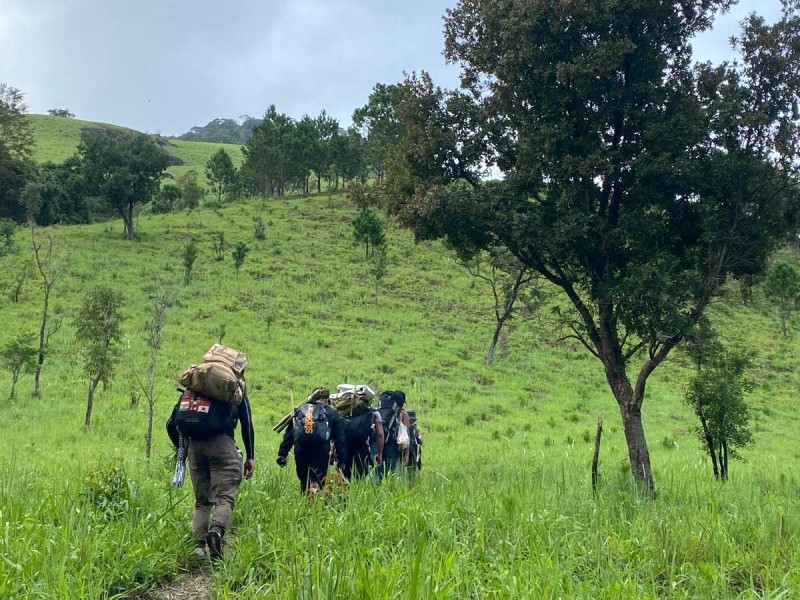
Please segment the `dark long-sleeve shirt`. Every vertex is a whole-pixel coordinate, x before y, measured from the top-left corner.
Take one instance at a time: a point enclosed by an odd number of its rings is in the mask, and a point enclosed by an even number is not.
[[[241,428],[242,440],[245,447],[246,459],[254,459],[254,431],[250,406],[248,398],[245,396],[242,402],[239,404],[237,412],[237,419],[241,424]],[[179,400],[176,404],[166,425],[168,434],[174,446],[177,448],[179,441],[179,436],[177,427],[175,421],[180,402]],[[228,431],[222,432],[235,439],[234,432],[236,422]]]
[[[343,420],[335,409],[328,405],[323,405],[326,412],[331,434],[331,440],[333,441],[340,464],[347,464],[348,454],[345,433],[345,425]],[[294,444],[294,422],[298,417],[299,409],[295,413],[292,421],[286,429],[278,451],[278,456],[286,457]]]

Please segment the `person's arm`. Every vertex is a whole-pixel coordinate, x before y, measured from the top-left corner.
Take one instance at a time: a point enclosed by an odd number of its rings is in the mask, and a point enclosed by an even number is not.
[[[254,447],[255,447],[254,438],[254,430],[250,405],[246,395],[238,407],[238,416],[241,426],[241,433],[246,455],[246,460],[244,464],[244,476],[247,480],[252,476],[255,470]]]
[[[339,465],[344,465],[348,464],[349,457],[345,433],[344,421],[335,409],[329,406],[325,406],[327,412],[328,410],[328,417],[331,427],[332,438],[335,446],[336,454]]]
[[[385,440],[385,434],[383,425],[382,421],[374,420],[374,424],[376,435],[376,445],[377,453],[375,459],[376,465],[380,466],[382,462],[382,457],[384,448]]]
[[[169,437],[175,448],[177,449],[179,445],[179,433],[175,422],[176,416],[179,406],[180,399],[176,404],[166,424],[166,429]]]
[[[296,417],[294,414],[291,420],[284,432],[284,436],[278,451],[278,463],[282,466],[286,465],[286,460],[285,460],[294,444],[294,420]],[[283,464],[281,464],[281,459],[283,459]]]

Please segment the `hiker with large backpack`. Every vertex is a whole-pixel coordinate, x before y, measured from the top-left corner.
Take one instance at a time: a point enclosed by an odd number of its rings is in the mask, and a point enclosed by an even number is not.
[[[391,473],[398,473],[407,460],[409,444],[408,427],[410,423],[408,415],[403,408],[406,398],[405,393],[401,391],[391,391],[387,390],[380,395],[378,411],[382,419],[385,436],[382,464],[376,469],[376,484],[380,485],[384,477]]]
[[[348,479],[365,477],[373,463],[370,446],[372,437],[375,437],[376,452],[374,460],[375,464],[380,465],[382,461],[384,442],[384,433],[382,420],[379,412],[373,409],[370,405],[374,398],[374,392],[367,385],[359,385],[339,384],[338,393],[331,396],[332,403],[345,423],[345,433],[348,450],[348,461],[343,464],[343,472]]]
[[[320,387],[315,389],[305,402],[294,412],[292,423],[286,428],[283,440],[279,447],[276,463],[281,467],[286,466],[288,453],[294,447],[296,472],[299,480],[302,493],[317,493],[324,487],[329,463],[330,443],[333,442],[340,464],[346,464],[348,460],[347,447],[343,422],[334,408],[329,405],[330,392],[325,388]]]
[[[254,431],[244,378],[247,361],[246,355],[216,343],[206,354],[201,365],[191,365],[181,377],[180,382],[184,387],[167,423],[167,432],[176,449],[183,448],[188,439],[188,457],[195,498],[195,505],[192,523],[192,535],[196,545],[195,553],[201,557],[208,553],[213,560],[222,557],[223,537],[230,526],[236,495],[243,476],[249,480],[255,471],[254,448]],[[237,422],[241,422],[241,432],[246,454],[243,466],[241,452],[236,445],[234,437]]]

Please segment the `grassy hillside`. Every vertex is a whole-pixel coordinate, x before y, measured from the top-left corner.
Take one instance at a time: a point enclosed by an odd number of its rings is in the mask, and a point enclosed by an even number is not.
[[[747,461],[731,463],[731,481],[716,485],[693,433],[696,422],[681,396],[690,372],[680,353],[654,372],[643,411],[659,495],[656,500],[642,499],[630,485],[627,456],[618,411],[596,360],[574,344],[557,342],[549,308],[533,321],[519,322],[490,369],[482,363],[493,327],[489,292],[462,270],[440,244],[415,244],[407,232],[389,228],[388,275],[377,290],[360,248],[351,245],[352,206],[342,197],[326,199],[248,201],[216,210],[139,217],[140,241],[125,241],[119,221],[54,230],[63,272],[54,289],[54,309],[65,325],[54,335],[43,374],[43,399],[30,399],[31,377],[19,383],[20,401],[5,405],[0,453],[0,597],[128,597],[145,594],[192,568],[187,543],[191,491],[171,489],[171,448],[162,427],[173,405],[176,375],[220,338],[247,353],[256,431],[257,476],[242,486],[231,544],[210,585],[215,598],[699,598],[791,598],[800,595],[800,509],[797,336],[782,340],[775,315],[757,292],[755,306],[743,309],[734,298],[712,309],[728,340],[757,352],[756,391],[752,394],[754,445],[742,452]],[[398,480],[377,489],[368,481],[356,482],[347,498],[309,503],[300,498],[292,465],[281,471],[274,463],[279,439],[270,426],[316,385],[334,386],[343,381],[367,383],[376,389],[405,389],[425,434],[424,469],[413,488]],[[92,429],[82,430],[87,388],[70,319],[88,287],[111,284],[126,296],[123,358],[110,386],[98,393]],[[145,462],[146,399],[131,407],[147,375],[148,354],[143,334],[149,308],[147,288],[155,277],[180,290],[178,304],[169,311],[159,366],[154,460]],[[3,340],[14,333],[38,330],[41,289],[33,277],[16,305],[2,295]],[[597,415],[605,417],[599,496],[593,499],[588,479]],[[183,286],[182,249],[191,237],[201,247],[190,284]],[[243,240],[251,249],[237,278],[232,267],[230,247]],[[20,231],[21,256],[0,259],[0,281],[9,279],[13,263],[27,257],[25,233]],[[222,230],[229,248],[223,261],[213,260],[211,235]],[[251,223],[257,213],[267,222],[267,240],[254,241]],[[10,375],[0,381],[0,397],[7,397]]]
[[[118,126],[47,115],[28,115],[29,120],[32,124],[35,140],[33,156],[37,162],[62,162],[74,154],[80,141],[81,129],[88,127],[96,127],[118,129],[125,129]],[[182,165],[169,167],[166,171],[176,178],[193,168],[197,171],[199,185],[207,187],[204,171],[206,162],[219,148],[223,148],[230,154],[235,166],[239,166],[243,160],[239,145],[175,140],[169,140],[166,151],[183,161]]]

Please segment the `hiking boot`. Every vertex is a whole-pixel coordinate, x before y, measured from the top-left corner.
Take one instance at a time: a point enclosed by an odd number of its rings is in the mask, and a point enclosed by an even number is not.
[[[194,555],[199,558],[204,558],[206,555],[206,549],[205,545],[201,545],[203,546],[197,546],[194,550]]]
[[[208,548],[209,555],[212,560],[219,560],[222,556],[222,535],[217,531],[213,529],[208,532],[206,537],[206,541]]]

